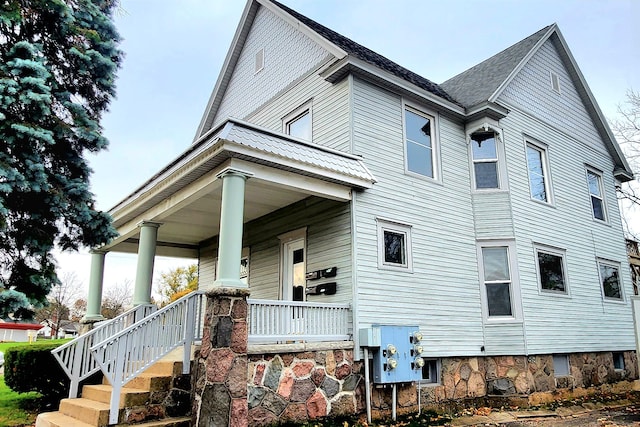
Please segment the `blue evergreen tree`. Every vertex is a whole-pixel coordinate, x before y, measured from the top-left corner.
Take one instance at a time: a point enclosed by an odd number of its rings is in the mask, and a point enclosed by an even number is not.
[[[94,208],[94,197],[89,188],[90,169],[84,156],[88,152],[94,153],[106,148],[108,142],[101,134],[100,120],[115,92],[115,76],[123,54],[118,48],[119,38],[112,19],[117,0],[4,0],[0,5],[0,319],[10,313],[23,318],[31,317],[33,309],[44,303],[51,287],[58,282],[52,251],[56,245],[64,250],[75,250],[82,246],[91,247],[106,243],[116,235],[109,215]]]

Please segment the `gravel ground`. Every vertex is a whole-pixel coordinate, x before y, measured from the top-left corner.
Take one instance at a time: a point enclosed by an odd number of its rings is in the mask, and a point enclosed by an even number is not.
[[[563,418],[557,417],[547,417],[522,420],[500,424],[501,427],[612,427],[633,426],[640,427],[640,406],[636,405],[631,406],[600,410],[578,415]],[[487,424],[478,424],[477,427],[483,426],[487,426]]]

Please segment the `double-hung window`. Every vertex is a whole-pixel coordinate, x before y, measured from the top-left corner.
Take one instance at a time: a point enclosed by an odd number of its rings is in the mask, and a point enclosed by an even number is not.
[[[517,264],[515,256],[515,242],[512,240],[478,241],[478,257],[479,273],[484,319],[491,321],[506,321],[521,320],[522,314],[518,281]]]
[[[602,221],[606,221],[606,208],[603,194],[602,175],[598,172],[592,169],[587,169],[587,179],[590,196],[593,218]]]
[[[406,157],[405,166],[407,171],[431,178],[437,178],[437,144],[435,134],[435,116],[430,115],[409,107],[405,105],[404,113],[405,159]]]
[[[564,294],[568,294],[568,289],[566,275],[566,269],[564,251],[558,249],[554,249],[546,247],[536,247],[535,251],[536,256],[539,284],[541,292],[546,292]]]
[[[486,295],[488,317],[505,316],[512,316],[513,312],[511,292],[511,284],[512,284],[509,259],[509,248],[506,246],[498,246],[494,247],[482,247],[482,256],[484,279],[484,284]]]
[[[476,132],[471,135],[471,147],[474,177],[475,181],[475,186],[476,190],[496,189],[500,188],[499,164],[498,155],[498,148],[496,142],[496,134],[491,130],[490,132]]]
[[[619,264],[602,260],[598,260],[598,264],[599,272],[602,289],[605,299],[618,300],[622,301],[624,297],[622,287],[619,271]]]
[[[526,145],[526,150],[528,173],[531,198],[543,202],[551,203],[551,196],[549,179],[547,150],[542,146],[528,141]]]

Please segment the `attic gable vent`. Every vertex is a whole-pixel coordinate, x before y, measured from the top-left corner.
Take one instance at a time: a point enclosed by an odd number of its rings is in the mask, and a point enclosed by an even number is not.
[[[551,80],[551,84],[552,88],[555,92],[560,93],[560,82],[558,74],[554,72],[550,72]]]
[[[257,51],[255,58],[255,73],[257,73],[261,71],[264,67],[264,48],[261,49]]]

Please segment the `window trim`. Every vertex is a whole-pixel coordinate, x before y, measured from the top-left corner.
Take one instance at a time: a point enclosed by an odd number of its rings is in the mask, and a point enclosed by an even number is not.
[[[484,193],[507,192],[509,191],[508,181],[507,177],[506,158],[503,136],[503,132],[502,128],[498,126],[497,122],[488,118],[483,118],[470,123],[466,127],[465,131],[468,148],[468,154],[471,183],[471,189],[472,193]],[[475,167],[475,163],[473,158],[472,135],[476,133],[493,131],[495,135],[496,147],[498,183],[498,188],[488,188],[480,189],[476,188]]]
[[[376,218],[377,228],[377,235],[378,269],[383,270],[388,270],[402,272],[413,273],[412,247],[411,232],[412,226],[410,225],[380,218]],[[405,264],[399,265],[386,262],[384,258],[385,251],[384,242],[384,231],[388,231],[405,235],[405,254],[406,260]]]
[[[567,267],[566,250],[559,248],[541,244],[534,243],[534,263],[535,261],[537,279],[539,294],[556,297],[571,297],[569,284]],[[564,281],[565,291],[557,291],[542,288],[542,278],[540,270],[540,265],[538,255],[540,252],[560,257],[562,260],[563,277]]]
[[[549,151],[547,145],[529,137],[525,136],[525,161],[527,165],[527,174],[530,197],[532,201],[546,205],[554,206],[554,202],[553,187],[551,177],[549,155]],[[534,197],[532,193],[531,182],[531,172],[529,169],[528,148],[530,147],[541,153],[541,159],[544,183],[544,187],[547,200],[541,200]]]
[[[522,309],[522,302],[515,241],[513,240],[479,240],[476,247],[477,251],[478,274],[479,280],[483,319],[485,323],[521,323],[523,318]],[[482,248],[507,247],[510,276],[510,288],[511,308],[512,312],[511,316],[489,316],[488,305],[488,298],[486,290],[486,283],[484,279],[484,262]]]
[[[601,258],[597,258],[597,271],[599,280],[599,284],[602,297],[604,301],[614,303],[623,304],[626,302],[624,288],[624,283],[622,277],[621,263],[619,262]],[[601,265],[612,267],[618,270],[618,282],[620,290],[620,298],[610,297],[606,296],[605,293],[603,280],[601,272]]]
[[[282,133],[288,135],[293,138],[295,138],[306,141],[311,142],[313,141],[313,100],[309,100],[290,112],[281,119],[282,123]],[[290,124],[291,124],[306,114],[310,115],[309,116],[310,126],[310,139],[308,140],[304,138],[294,136],[290,134]]]
[[[402,130],[404,161],[404,170],[405,174],[431,181],[442,183],[440,152],[439,123],[439,117],[437,112],[409,102],[403,99],[401,115],[402,115]],[[422,117],[428,118],[431,122],[431,155],[433,176],[429,176],[410,170],[408,163],[406,112],[407,110]]]
[[[609,222],[609,216],[607,207],[607,203],[605,195],[604,186],[604,180],[602,171],[587,165],[585,171],[585,175],[589,200],[588,200],[593,220],[601,223],[608,224]],[[602,208],[604,219],[600,219],[595,216],[592,199],[594,196],[591,192],[589,184],[589,175],[590,173],[594,175],[598,178],[598,184],[601,195],[597,197],[601,200],[602,204]]]

